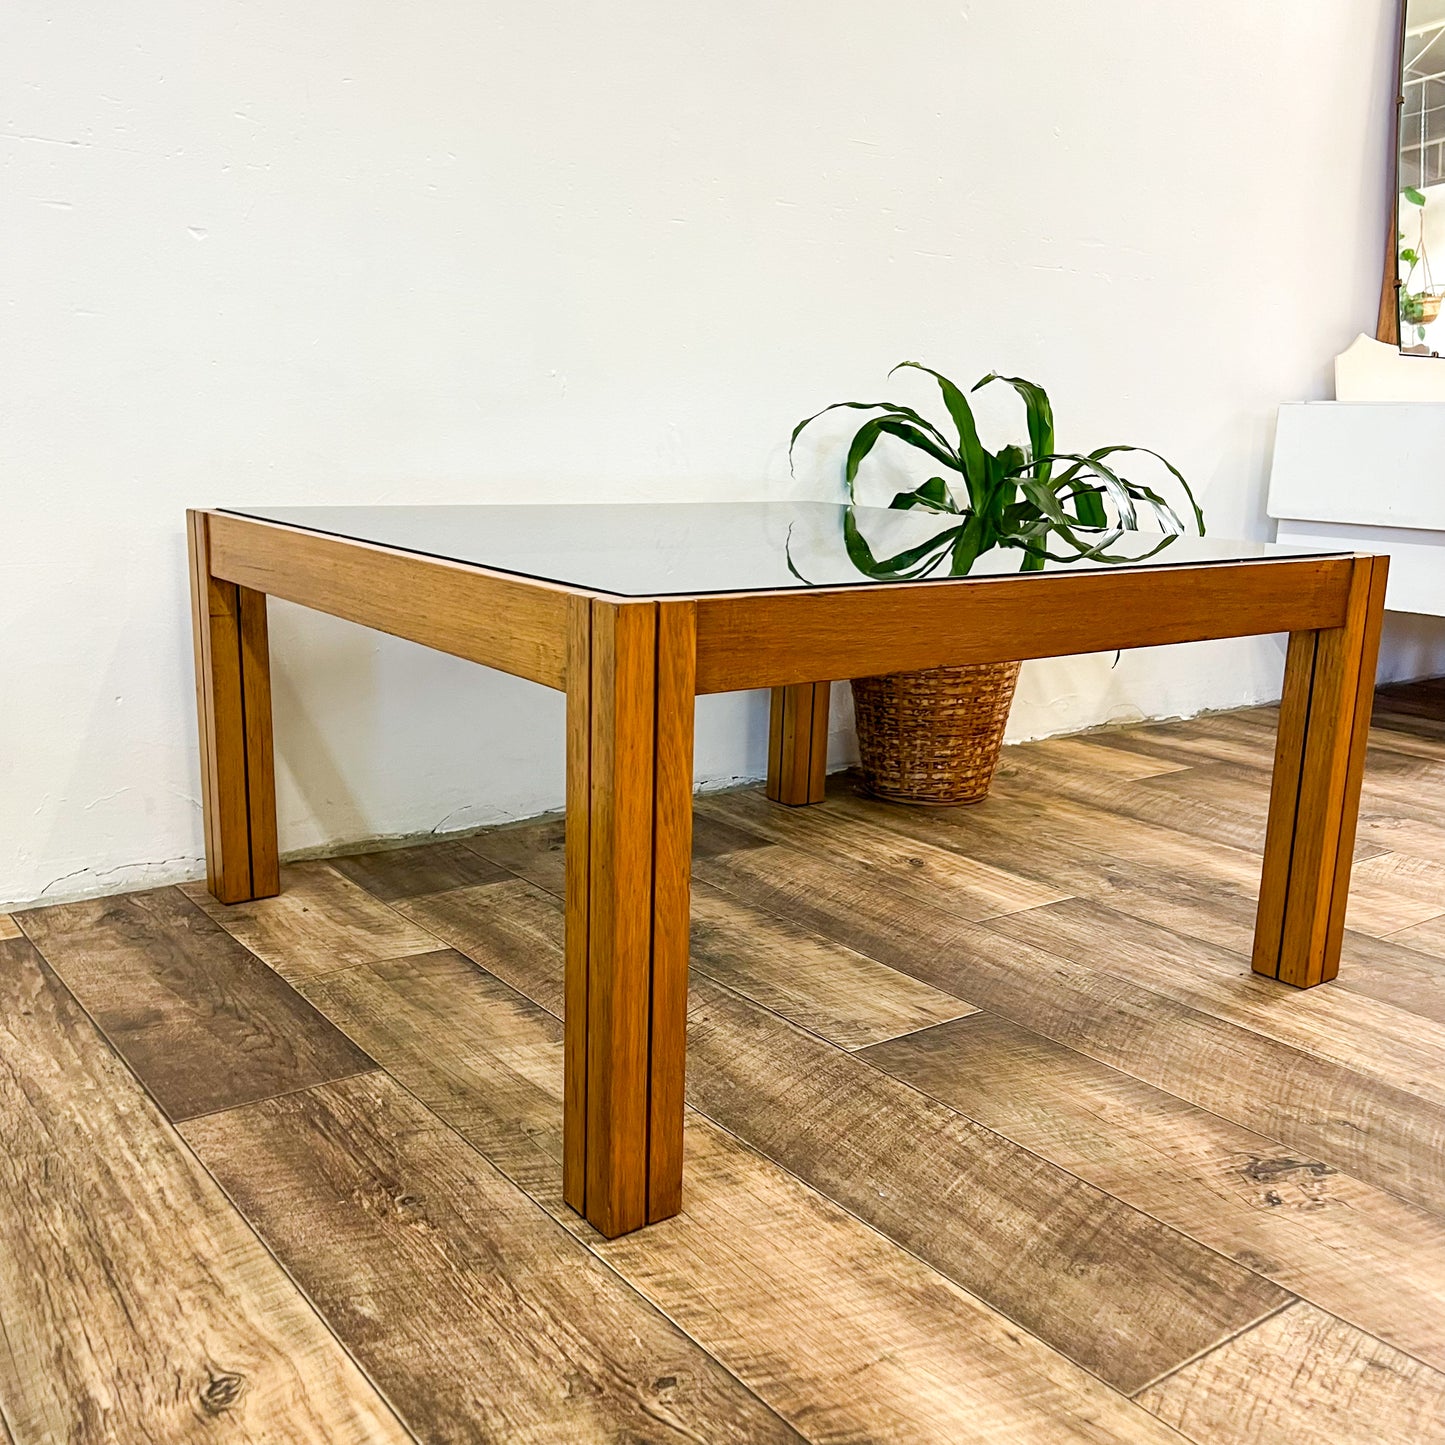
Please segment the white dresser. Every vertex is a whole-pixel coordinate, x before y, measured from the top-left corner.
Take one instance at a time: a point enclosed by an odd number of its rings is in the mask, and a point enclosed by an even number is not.
[[[1445,402],[1313,402],[1284,404],[1280,408],[1267,506],[1268,514],[1277,520],[1279,540],[1319,541],[1362,551],[1389,553],[1391,560],[1386,605],[1391,611],[1445,616]]]

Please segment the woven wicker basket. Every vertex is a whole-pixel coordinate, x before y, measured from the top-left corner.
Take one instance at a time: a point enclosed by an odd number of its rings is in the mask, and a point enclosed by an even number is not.
[[[875,796],[894,801],[938,805],[974,803],[985,797],[995,773],[1021,664],[1015,662],[943,667],[924,671],[853,679],[852,688],[864,786]]]

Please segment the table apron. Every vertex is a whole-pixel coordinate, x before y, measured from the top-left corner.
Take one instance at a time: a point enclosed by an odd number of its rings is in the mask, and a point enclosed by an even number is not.
[[[697,692],[702,694],[995,661],[1012,661],[1242,636],[1336,628],[1345,622],[1354,556],[1144,570],[1063,574],[766,594],[735,594],[697,599]]]
[[[704,694],[988,661],[1010,661],[1278,632],[1314,631],[1343,625],[1354,557],[1348,556],[859,587],[697,597],[697,693]],[[559,689],[566,686],[568,609],[577,590],[351,540],[212,511],[208,515],[212,576]],[[620,607],[648,605],[649,599],[616,599]]]
[[[359,542],[219,513],[208,513],[212,576],[555,688],[566,686],[566,640],[571,593],[552,585]]]

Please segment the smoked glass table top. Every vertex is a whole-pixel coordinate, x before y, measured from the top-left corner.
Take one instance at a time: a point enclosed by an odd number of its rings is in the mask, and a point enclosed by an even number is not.
[[[879,585],[908,580],[951,581],[948,558],[925,578],[877,576],[854,565],[844,538],[845,505],[780,500],[776,502],[248,507],[221,509],[232,514],[586,590],[626,597],[655,597]],[[1268,543],[1141,531],[1124,533],[1107,551],[1125,560],[1109,562],[1089,557],[1046,561],[1041,573],[1191,566],[1338,555],[1348,550],[1324,545]],[[850,510],[874,558],[891,558],[959,526],[959,517],[944,514],[860,507]],[[1018,574],[1025,554],[1016,548],[996,548],[977,557],[968,571],[969,579]],[[1061,556],[1071,549],[1052,538],[1048,549]]]

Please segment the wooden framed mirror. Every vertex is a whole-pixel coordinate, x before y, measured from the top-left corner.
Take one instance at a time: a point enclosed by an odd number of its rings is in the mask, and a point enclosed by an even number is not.
[[[1392,203],[1376,337],[1397,346],[1404,356],[1437,357],[1445,352],[1445,158],[1445,0],[1400,0],[1396,76]]]

